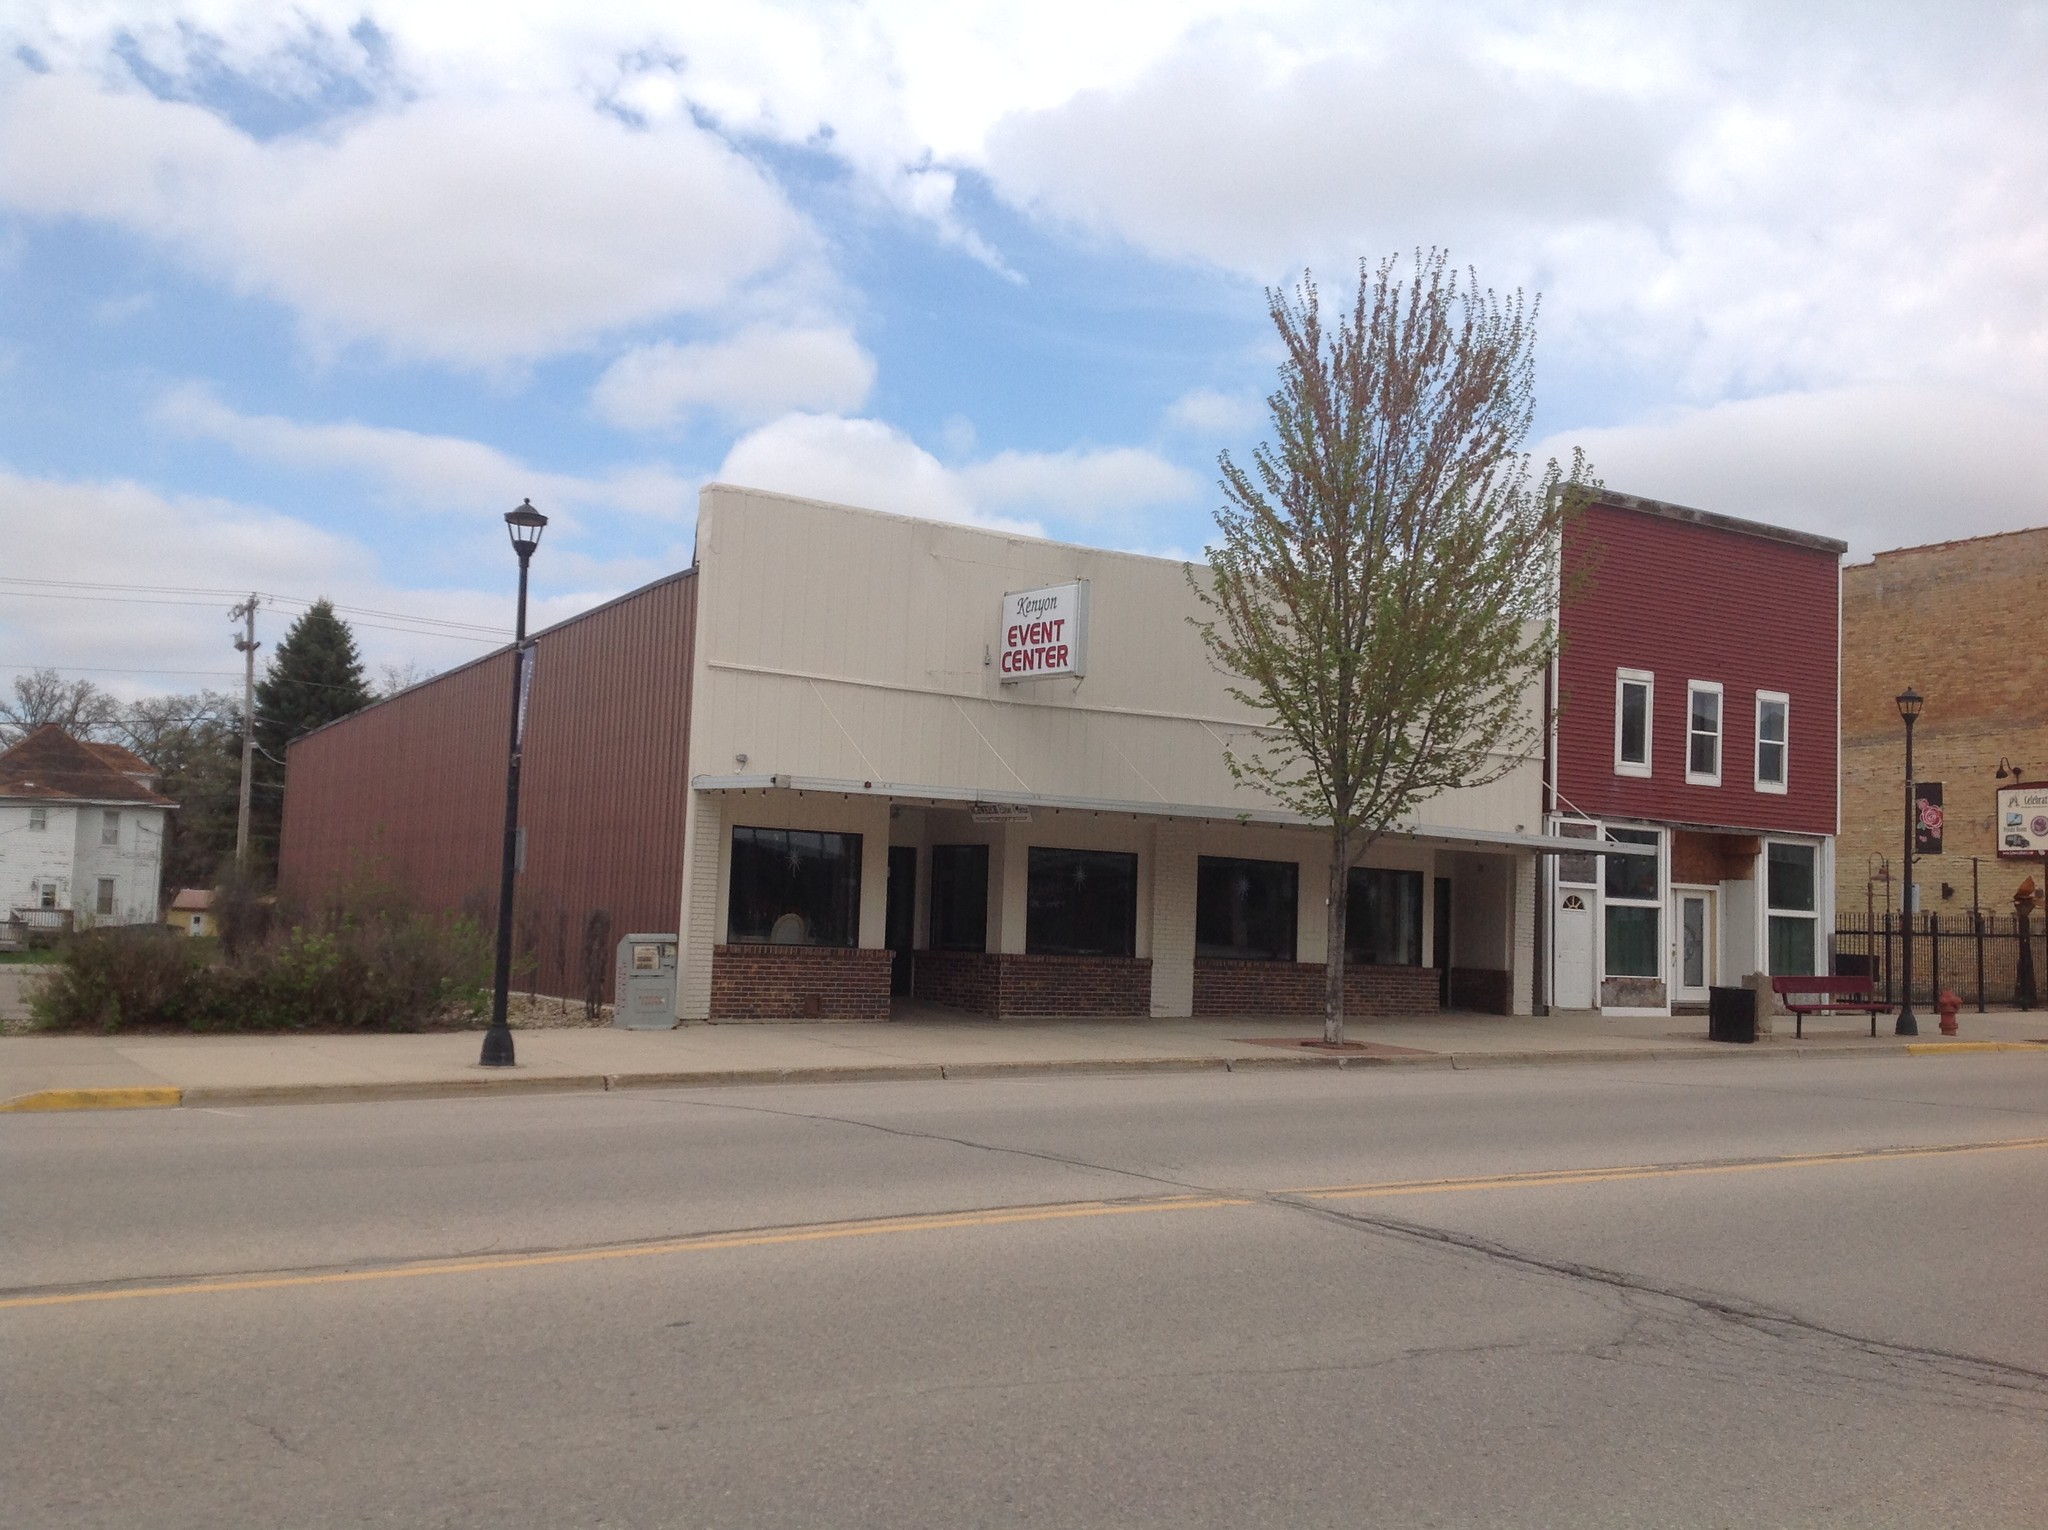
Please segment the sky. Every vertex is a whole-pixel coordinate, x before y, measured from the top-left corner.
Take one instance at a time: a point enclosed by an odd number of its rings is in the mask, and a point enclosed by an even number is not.
[[[494,0],[88,0],[42,5],[0,8],[0,678],[45,665],[127,696],[234,684],[229,605],[261,591],[264,652],[313,597],[341,604],[374,672],[444,670],[508,637],[515,566],[500,517],[527,496],[552,519],[533,567],[535,622],[554,621],[689,563],[698,488],[721,480],[1134,551],[1199,557],[1218,502],[1216,456],[1255,445],[1278,361],[1264,292],[1310,271],[1339,298],[1364,261],[1438,245],[1487,285],[1539,295],[1537,459],[1583,449],[1610,488],[1842,537],[1858,558],[1879,549],[2048,523],[2048,5],[1970,3],[1463,4],[1221,0]]]

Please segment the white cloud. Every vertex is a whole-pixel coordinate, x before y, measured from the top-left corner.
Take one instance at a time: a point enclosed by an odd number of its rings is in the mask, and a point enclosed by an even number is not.
[[[2043,410],[1989,395],[1905,387],[1872,387],[1777,395],[1676,410],[1637,424],[1560,433],[1535,447],[1539,455],[1566,459],[1572,445],[1584,446],[1600,479],[1611,489],[1841,538],[1859,558],[1881,549],[1993,532],[2048,521],[2048,494],[2040,470]]]
[[[1043,453],[1007,451],[958,471],[962,484],[978,506],[1036,510],[1060,520],[1094,522],[1123,513],[1186,500],[1199,490],[1199,482],[1192,474],[1149,451],[1132,447]]]
[[[326,134],[257,141],[200,107],[100,85],[77,76],[15,72],[0,83],[0,200],[29,215],[103,219],[170,246],[198,268],[291,306],[321,346],[368,338],[396,353],[486,367],[576,347],[609,330],[678,313],[721,308],[802,253],[804,226],[769,179],[719,139],[686,119],[643,131],[562,95],[426,100],[350,119]]]
[[[436,512],[504,512],[530,496],[551,515],[579,511],[622,511],[644,516],[681,518],[694,512],[695,483],[654,464],[621,468],[599,479],[534,468],[488,445],[472,440],[348,422],[309,424],[280,417],[243,414],[227,406],[201,385],[185,385],[164,396],[153,413],[157,423],[179,434],[222,442],[245,456],[308,468],[355,473],[379,485],[389,503]]]
[[[7,673],[46,664],[61,666],[125,695],[231,686],[240,671],[227,612],[241,591],[255,590],[308,599],[322,596],[373,611],[427,616],[510,631],[506,589],[398,588],[380,572],[375,554],[360,542],[268,510],[209,497],[165,495],[128,482],[60,481],[0,469],[0,500],[9,506],[8,575],[15,580],[75,581],[83,577],[80,548],[91,548],[89,577],[97,584],[150,585],[151,592],[73,591],[0,586],[0,685]],[[491,643],[396,630],[377,617],[350,615],[368,664],[414,660],[438,670],[487,652]],[[536,601],[537,620],[557,620],[595,602],[596,595],[556,596]],[[258,625],[266,656],[297,609],[284,604],[264,609]]]
[[[1006,452],[959,469],[948,467],[900,432],[877,420],[794,414],[756,430],[736,443],[716,475],[721,481],[935,519],[1043,535],[1043,521],[1098,521],[1184,498],[1196,486],[1193,476],[1151,453],[1131,448],[1053,453]]]
[[[721,341],[681,345],[662,342],[636,347],[612,362],[592,390],[591,405],[602,419],[629,430],[658,430],[677,426],[698,412],[710,412],[740,424],[759,423],[792,411],[844,413],[864,405],[875,379],[875,362],[847,329],[834,327],[772,328],[759,325]]]
[[[1213,388],[1201,387],[1183,394],[1168,406],[1165,419],[1171,426],[1191,433],[1235,437],[1256,427],[1267,415],[1262,401],[1251,396],[1227,394]]]

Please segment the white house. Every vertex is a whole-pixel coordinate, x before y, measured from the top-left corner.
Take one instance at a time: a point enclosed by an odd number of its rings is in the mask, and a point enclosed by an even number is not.
[[[55,725],[42,726],[0,755],[0,911],[16,929],[157,922],[166,817],[175,804],[155,791],[148,764],[119,746],[81,743]]]

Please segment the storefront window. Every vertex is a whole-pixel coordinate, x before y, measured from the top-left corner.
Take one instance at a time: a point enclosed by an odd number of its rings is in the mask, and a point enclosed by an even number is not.
[[[857,943],[862,837],[858,834],[735,826],[732,835],[728,938],[731,942],[850,947]]]
[[[1604,855],[1605,927],[1605,972],[1606,976],[1655,978],[1661,975],[1659,929],[1661,908],[1659,836],[1656,830],[1608,829],[1606,837],[1610,845],[1645,846],[1649,853],[1617,853],[1611,850]]]
[[[1128,853],[1035,847],[1029,849],[1026,951],[1033,954],[1133,956],[1135,949],[1137,886],[1137,856]]]
[[[1196,955],[1200,957],[1290,961],[1295,960],[1298,872],[1296,863],[1203,856],[1197,863]]]
[[[1816,972],[1819,949],[1816,906],[1817,848],[1811,845],[1772,842],[1768,845],[1766,887],[1770,971],[1775,975],[1809,975]]]
[[[1346,920],[1346,950],[1348,961],[1368,965],[1421,965],[1422,879],[1421,872],[1354,867],[1349,874]]]
[[[986,950],[989,853],[987,845],[935,845],[931,852],[930,947],[935,950],[981,952]]]

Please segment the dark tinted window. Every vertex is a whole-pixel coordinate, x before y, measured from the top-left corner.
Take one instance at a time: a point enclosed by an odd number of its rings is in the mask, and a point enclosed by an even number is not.
[[[1648,714],[1649,686],[1643,682],[1623,681],[1620,687],[1620,758],[1623,763],[1646,764],[1648,759]]]
[[[852,947],[857,939],[862,836],[855,834],[798,830],[734,827],[732,835],[728,938],[731,942]]]
[[[1026,945],[1027,953],[1134,956],[1136,909],[1137,856],[1127,853],[1031,847],[1029,852]]]
[[[935,950],[980,952],[986,950],[989,852],[987,845],[937,845],[931,851],[930,947]]]
[[[1204,856],[1198,860],[1196,928],[1196,956],[1294,961],[1296,952],[1297,864]]]
[[[1810,912],[1816,908],[1816,851],[1814,846],[1772,842],[1767,848],[1767,895],[1769,909]]]
[[[1655,901],[1659,895],[1659,869],[1658,856],[1653,848],[1650,854],[1630,854],[1610,853],[1605,856],[1605,891],[1609,898]],[[1624,829],[1609,829],[1607,839],[1614,844],[1634,844],[1655,847],[1659,841],[1656,832]]]
[[[1421,965],[1422,877],[1421,872],[1354,867],[1349,874],[1346,921],[1348,960],[1364,965]]]

